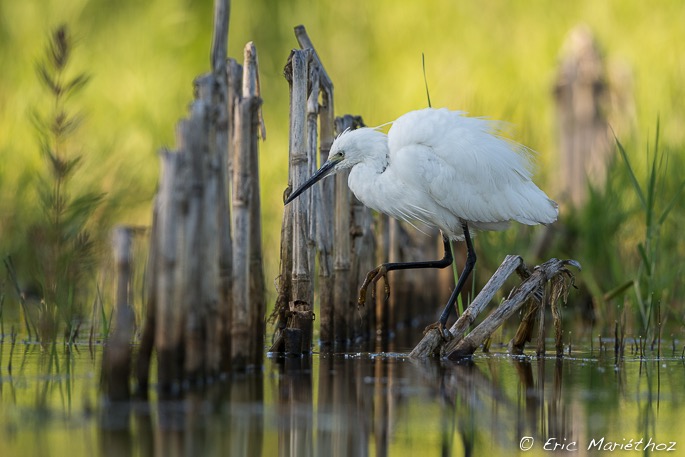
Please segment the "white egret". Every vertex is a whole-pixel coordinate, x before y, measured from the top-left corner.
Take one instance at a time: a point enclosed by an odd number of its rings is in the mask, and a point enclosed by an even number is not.
[[[438,322],[443,331],[451,310],[477,259],[468,230],[503,230],[513,221],[529,225],[554,223],[558,215],[558,205],[533,183],[530,151],[524,146],[499,136],[496,122],[482,118],[468,117],[463,112],[429,108],[407,113],[394,121],[387,135],[376,128],[362,128],[341,133],[332,144],[328,159],[313,176],[287,198],[286,205],[318,181],[343,169],[351,168],[347,184],[357,198],[368,207],[397,219],[437,227],[442,231],[445,252],[442,260],[419,262],[385,263],[370,272],[359,293],[362,304],[368,287],[392,270],[422,268],[446,268],[453,260],[448,240],[466,240],[467,256],[465,266]]]

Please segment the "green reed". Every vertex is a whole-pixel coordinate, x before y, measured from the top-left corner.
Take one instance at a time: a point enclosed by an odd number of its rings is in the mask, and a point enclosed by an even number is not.
[[[662,323],[662,301],[669,286],[671,275],[663,267],[664,255],[668,254],[662,245],[662,230],[672,211],[680,200],[685,184],[685,180],[681,180],[674,188],[668,189],[667,182],[669,177],[667,174],[669,157],[660,145],[660,135],[658,119],[653,148],[647,147],[646,155],[647,163],[646,182],[640,182],[626,150],[620,141],[616,138],[617,147],[628,172],[630,182],[639,202],[642,222],[644,224],[643,237],[636,247],[639,258],[639,265],[633,281],[637,310],[641,319],[643,330],[649,339],[658,338]]]

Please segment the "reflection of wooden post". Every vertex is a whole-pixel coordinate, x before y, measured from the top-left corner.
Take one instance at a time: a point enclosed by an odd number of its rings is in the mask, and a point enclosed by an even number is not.
[[[278,429],[278,455],[288,455],[308,457],[313,455],[313,418],[311,357],[285,357],[279,378],[279,394],[276,400],[276,408],[280,419]]]
[[[585,201],[588,180],[595,185],[603,185],[606,172],[607,159],[611,150],[608,141],[608,127],[604,111],[606,95],[605,73],[602,59],[591,31],[586,26],[579,26],[571,31],[565,43],[556,83],[555,92],[559,130],[560,152],[561,192],[568,201],[577,207]]]

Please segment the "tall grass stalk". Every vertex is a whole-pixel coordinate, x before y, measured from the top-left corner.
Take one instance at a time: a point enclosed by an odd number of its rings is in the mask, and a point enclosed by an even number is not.
[[[657,337],[661,326],[661,295],[663,282],[659,275],[660,245],[660,237],[662,227],[681,196],[685,187],[685,179],[678,185],[675,192],[670,198],[664,194],[665,171],[667,167],[668,157],[660,148],[659,139],[659,122],[658,119],[653,149],[647,148],[647,160],[648,166],[646,183],[640,183],[625,149],[619,140],[615,139],[619,152],[627,168],[632,186],[638,198],[643,214],[645,226],[643,240],[638,244],[637,249],[640,261],[637,275],[633,282],[636,298],[637,307],[642,321],[643,330],[648,336]],[[656,208],[662,200],[667,202],[662,209]]]
[[[84,156],[74,153],[78,147],[70,139],[81,124],[83,117],[77,113],[72,113],[67,109],[69,100],[87,84],[89,77],[83,72],[70,77],[68,68],[73,49],[73,40],[66,26],[62,25],[52,33],[43,59],[38,62],[36,67],[39,80],[49,95],[45,98],[50,106],[42,113],[35,111],[33,118],[39,138],[45,171],[36,178],[36,188],[42,212],[42,220],[30,228],[28,232],[35,281],[39,284],[42,294],[38,326],[39,338],[44,342],[54,340],[59,330],[63,330],[66,339],[71,343],[77,336],[79,327],[83,317],[85,296],[88,279],[97,262],[96,245],[88,227],[105,195],[99,192],[75,191],[72,182]]]

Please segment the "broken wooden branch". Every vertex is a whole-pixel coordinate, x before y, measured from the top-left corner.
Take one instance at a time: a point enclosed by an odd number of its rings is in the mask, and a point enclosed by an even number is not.
[[[529,300],[539,300],[540,293],[549,281],[552,281],[552,291],[548,294],[551,300],[556,300],[565,295],[568,289],[569,281],[563,280],[564,274],[567,279],[573,277],[566,267],[570,265],[580,269],[580,264],[573,260],[564,260],[552,259],[538,266],[530,273],[519,256],[507,256],[504,261],[483,289],[449,331],[450,335],[446,340],[437,329],[430,329],[411,353],[409,357],[418,358],[440,354],[452,360],[471,356],[480,345]],[[514,271],[518,271],[521,276],[526,278],[495,311],[465,337],[464,334],[507,279]],[[530,334],[530,329],[526,327],[517,332],[516,342],[517,346],[511,345],[511,349],[521,347]],[[557,334],[560,342],[560,319],[558,311],[554,311],[555,323],[558,327]],[[535,314],[536,309],[530,308],[523,319],[532,322],[531,316]],[[561,282],[554,279],[561,276]]]

